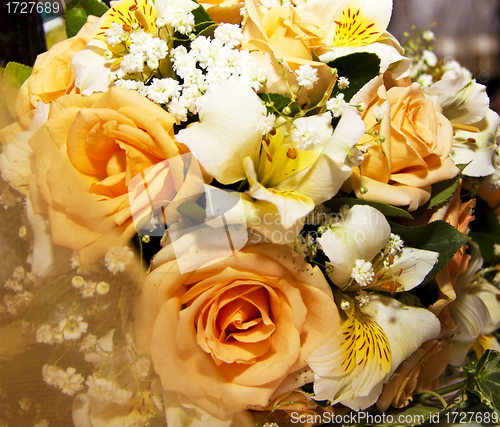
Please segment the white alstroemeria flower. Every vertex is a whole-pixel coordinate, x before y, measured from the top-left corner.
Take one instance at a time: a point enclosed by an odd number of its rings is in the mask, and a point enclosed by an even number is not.
[[[480,274],[483,261],[477,245],[473,242],[468,243],[473,249],[467,270],[457,277],[455,284],[456,299],[450,307],[450,313],[452,318],[458,326],[458,330],[454,335],[452,341],[452,355],[450,363],[456,366],[462,365],[468,352],[476,341],[481,335],[491,333],[500,326],[500,291],[494,286],[488,283]]]
[[[170,18],[175,18],[176,14],[180,13],[187,14],[191,12],[195,9],[199,7],[199,4],[191,0],[155,0],[154,5],[156,12],[156,16],[164,18],[166,22],[170,22]]]
[[[491,175],[496,171],[493,165],[497,127],[500,123],[500,118],[496,113],[489,109],[489,101],[485,86],[477,83],[466,69],[461,68],[447,71],[441,80],[424,90],[427,95],[437,96],[445,117],[449,119],[455,129],[455,135],[453,141],[453,146],[450,156],[456,164],[465,163],[470,163],[464,171],[465,175],[476,177]]]
[[[496,134],[500,121],[499,115],[489,108],[481,121],[472,124],[480,132],[469,131],[461,129],[456,129],[450,156],[456,164],[465,164],[470,163],[464,170],[464,175],[475,177],[487,176],[495,173],[496,169],[493,164],[493,159],[496,148]]]
[[[489,106],[489,99],[486,93],[486,87],[478,83],[468,75],[466,71],[449,70],[442,76],[441,80],[424,90],[426,94],[432,96],[437,96],[440,104],[443,110],[443,114],[454,124],[470,125],[479,121],[483,118],[487,111]]]
[[[314,133],[304,146],[300,145],[301,141],[294,141],[292,124],[282,124],[263,141],[260,124],[266,115],[266,110],[261,100],[249,87],[233,82],[215,82],[210,85],[206,93],[198,102],[200,121],[179,132],[176,139],[186,145],[208,173],[221,183],[227,185],[248,179],[249,189],[243,198],[253,219],[250,223],[256,228],[265,232],[268,220],[263,224],[263,215],[274,215],[281,224],[283,231],[291,229],[317,205],[333,197],[352,172],[346,161],[347,156],[352,154],[352,147],[364,133],[364,125],[355,111],[345,111],[334,133],[330,125],[331,113],[298,119],[300,129],[306,129],[309,122],[314,124]],[[293,241],[296,235],[281,236],[279,242]],[[268,236],[277,243],[278,236]]]
[[[350,290],[358,290],[367,286],[371,289],[383,289],[392,293],[403,290],[407,291],[419,285],[435,264],[439,254],[435,252],[406,247],[402,248],[396,256],[389,254],[383,255],[383,249],[392,237],[390,227],[384,215],[376,209],[366,205],[356,205],[348,210],[342,210],[342,217],[325,232],[317,241],[329,259],[334,271],[328,275],[334,284],[344,290],[348,285]],[[351,282],[351,275],[358,259],[372,262],[374,273],[374,280],[368,284],[361,284],[355,281]]]
[[[324,346],[316,350],[307,361],[315,375],[314,388],[315,400],[329,400],[333,404],[340,403],[356,411],[362,410],[374,404],[380,395],[384,383],[388,381],[399,365],[426,341],[438,337],[441,327],[438,319],[426,309],[406,306],[393,299],[376,294],[372,294],[369,301],[361,307],[348,297],[342,302],[348,302],[344,306],[347,318],[338,334]]]
[[[84,50],[77,52],[72,59],[72,65],[75,71],[75,86],[79,88],[80,92],[85,95],[90,95],[95,92],[103,92],[107,91],[111,82],[108,77],[111,73],[111,65],[114,60],[106,60],[103,55],[107,48],[104,42],[94,40],[92,45],[88,45]],[[126,74],[118,68],[113,71],[117,79],[123,78]]]
[[[321,61],[328,62],[340,57],[359,52],[371,52],[377,54],[381,60],[380,73],[385,72],[393,64],[400,62],[399,66],[392,71],[396,79],[409,75],[411,61],[403,56],[404,51],[394,37],[386,31],[392,14],[392,0],[343,0],[333,3],[329,0],[309,0],[305,9],[316,13],[322,19],[322,28],[327,33],[323,39],[328,47],[321,50],[320,55]]]

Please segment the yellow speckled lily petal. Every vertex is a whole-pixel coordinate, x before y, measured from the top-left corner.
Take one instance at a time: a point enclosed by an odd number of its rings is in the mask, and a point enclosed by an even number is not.
[[[315,383],[315,396],[321,400],[329,400],[333,403],[352,398],[369,394],[374,386],[384,379],[391,369],[392,356],[388,339],[384,331],[377,322],[363,312],[348,296],[344,298],[349,302],[351,307],[346,313],[348,317],[344,323],[339,334],[327,344],[313,353],[312,357],[307,361],[317,376]]]
[[[406,306],[393,299],[376,294],[370,294],[370,301],[362,307],[356,307],[352,299],[344,295],[343,297],[350,307],[346,312],[347,318],[338,334],[324,346],[316,350],[307,361],[315,374],[314,392],[317,400],[329,400],[333,403],[340,403],[354,410],[364,409],[375,403],[382,390],[382,386],[390,377],[401,363],[426,341],[437,337],[440,332],[440,321],[426,309]]]
[[[392,0],[353,0],[347,4],[335,21],[336,26],[332,45],[335,47],[343,47],[347,46],[354,47],[364,46],[373,43],[383,34],[387,27],[392,13]]]
[[[115,22],[121,25],[121,26],[126,25],[130,26],[133,23],[138,23],[146,33],[151,33],[155,30],[156,13],[153,1],[151,0],[122,0],[106,12],[99,20],[93,30],[95,38],[106,42],[106,36],[105,31],[111,28],[111,24]]]
[[[247,156],[244,160],[243,165],[250,187],[247,193],[254,199],[268,202],[275,205],[281,217],[281,223],[286,231],[298,221],[303,218],[314,209],[315,205],[314,201],[310,198],[297,191],[292,190],[286,191],[275,187],[271,188],[266,188],[258,182],[254,166],[251,158]]]

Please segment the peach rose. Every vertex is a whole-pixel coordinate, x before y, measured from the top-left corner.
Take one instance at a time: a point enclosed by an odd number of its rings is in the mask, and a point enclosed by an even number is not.
[[[352,99],[351,103],[365,102],[366,108],[362,116],[367,129],[379,132],[379,137],[386,138],[379,142],[367,133],[357,144],[372,144],[359,169],[354,167],[349,183],[358,198],[402,206],[408,205],[411,212],[428,201],[430,197],[432,184],[454,177],[460,172],[449,156],[452,145],[453,131],[451,124],[441,113],[441,109],[436,99],[426,96],[417,82],[404,87],[384,85],[381,76],[370,82]],[[382,111],[384,116],[379,124],[375,117]],[[367,192],[361,191],[364,186]]]
[[[251,1],[247,1],[246,5],[249,17],[243,31],[244,39],[242,43],[242,49],[249,50],[254,60],[267,73],[267,79],[265,91],[283,94],[287,96],[291,95],[282,73],[284,67],[290,88],[296,93],[299,88],[295,72],[302,65],[309,65],[317,70],[319,79],[312,89],[306,92],[303,88],[299,93],[299,102],[316,104],[320,101],[332,80],[331,69],[324,63],[313,60],[313,51],[323,44],[324,31],[319,17],[314,13],[288,6],[273,7],[264,13]],[[277,58],[283,59],[283,65],[278,65]]]
[[[176,120],[161,108],[136,92],[118,88],[114,88],[105,93],[90,96],[76,95],[66,95],[51,103],[48,119],[29,141],[34,153],[34,178],[30,184],[29,196],[34,206],[35,213],[48,213],[53,243],[76,250],[83,264],[93,263],[112,246],[125,244],[136,232],[132,219],[127,185],[131,179],[153,165],[184,153],[173,137],[173,126]],[[160,194],[165,203],[171,201],[183,184],[183,176],[172,177],[173,172],[166,171],[158,184],[149,186],[150,191]]]
[[[244,5],[244,0],[205,0],[201,2],[201,4],[209,14],[214,22],[221,22],[228,23],[236,25],[240,24],[242,20],[242,16],[240,10]]]
[[[386,411],[389,406],[396,408],[401,408],[408,405],[413,399],[413,393],[417,390],[436,390],[439,386],[439,377],[444,371],[447,366],[450,359],[450,351],[449,346],[451,342],[448,338],[430,340],[426,342],[401,364],[389,382],[384,385],[383,391],[376,404],[378,410],[382,412]]]
[[[136,301],[134,311],[138,348],[141,353],[149,355],[166,391],[181,393],[202,409],[220,419],[228,419],[235,413],[251,407],[266,407],[273,393],[288,375],[306,366],[306,359],[313,351],[331,338],[339,329],[340,320],[329,286],[320,270],[309,266],[302,260],[294,257],[286,247],[273,244],[246,246],[233,256],[181,275],[177,261],[171,260],[152,271],[146,278]],[[200,251],[210,251],[210,247],[199,246]]]
[[[55,100],[64,95],[75,91],[74,84],[74,73],[71,62],[74,55],[79,51],[83,50],[88,42],[93,38],[88,33],[98,18],[91,15],[87,18],[87,22],[80,30],[77,35],[54,45],[50,50],[38,56],[34,65],[31,76],[27,79],[21,87],[18,94],[16,104],[16,113],[19,118],[29,111],[36,108],[39,100],[48,103]]]

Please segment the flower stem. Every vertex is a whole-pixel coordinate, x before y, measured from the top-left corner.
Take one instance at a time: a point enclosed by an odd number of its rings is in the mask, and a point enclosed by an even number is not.
[[[467,380],[463,380],[459,382],[443,388],[435,391],[441,396],[449,394],[453,392],[462,389],[465,385]]]
[[[419,391],[415,391],[414,394],[429,395],[439,400],[442,405],[444,410],[448,405],[446,401],[436,392],[428,390],[417,390]]]

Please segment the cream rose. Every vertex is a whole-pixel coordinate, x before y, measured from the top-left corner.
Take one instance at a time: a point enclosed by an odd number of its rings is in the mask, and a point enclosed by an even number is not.
[[[33,203],[35,213],[48,213],[53,243],[76,250],[83,264],[92,263],[113,246],[125,244],[136,232],[133,224],[127,187],[132,178],[154,165],[184,153],[173,137],[173,126],[176,119],[135,91],[114,88],[103,94],[95,94],[91,96],[73,95],[64,96],[52,102],[48,119],[44,125],[34,134],[29,143],[34,152],[34,176],[30,184],[29,196]],[[150,191],[160,194],[163,202],[167,203],[175,198],[184,182],[184,175],[172,177],[174,172],[167,170],[162,172],[161,185],[149,185]]]
[[[177,260],[168,261],[151,272],[144,281],[134,309],[138,347],[140,352],[149,355],[166,391],[181,393],[202,409],[220,419],[228,419],[235,413],[255,406],[266,407],[277,388],[289,374],[305,367],[307,356],[338,332],[340,320],[329,286],[319,269],[311,267],[299,258],[295,258],[286,247],[272,244],[247,246],[233,256],[205,266],[191,273],[180,274]],[[210,251],[209,247],[198,246],[199,251]]]
[[[58,43],[45,53],[38,55],[31,75],[24,83],[21,87],[18,94],[16,104],[16,115],[20,117],[31,110],[36,108],[39,100],[48,103],[55,100],[64,95],[75,91],[74,84],[74,73],[71,61],[74,55],[79,51],[83,50],[87,44],[92,38],[88,33],[98,18],[89,14],[86,24],[80,30],[77,35]]]
[[[436,99],[426,96],[417,82],[404,87],[387,86],[382,83],[382,76],[371,81],[352,99],[351,103],[365,102],[367,107],[362,116],[367,129],[380,132],[377,137],[383,137],[380,141],[368,134],[359,140],[358,145],[371,144],[359,168],[354,168],[349,183],[359,198],[401,206],[408,205],[411,212],[428,201],[431,194],[431,185],[454,177],[459,173],[459,169],[455,166],[449,155],[452,146],[453,130],[451,124],[441,113],[441,109]],[[384,115],[380,123],[375,118]],[[360,191],[363,186],[367,191]]]

